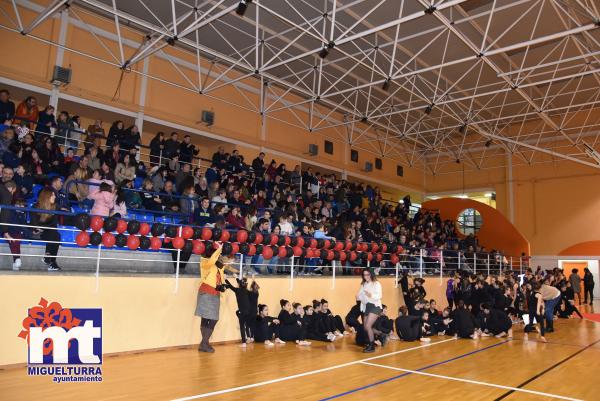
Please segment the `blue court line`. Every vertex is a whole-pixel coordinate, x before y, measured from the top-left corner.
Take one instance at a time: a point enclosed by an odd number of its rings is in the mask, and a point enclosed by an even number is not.
[[[332,400],[338,398],[360,391],[382,384],[413,374],[412,372],[406,372],[380,381],[363,386],[341,393],[325,398],[324,398],[319,401],[325,401]],[[417,369],[415,371],[422,371],[466,357],[504,344],[512,340],[506,340],[499,343],[492,345],[473,351],[439,362]]]

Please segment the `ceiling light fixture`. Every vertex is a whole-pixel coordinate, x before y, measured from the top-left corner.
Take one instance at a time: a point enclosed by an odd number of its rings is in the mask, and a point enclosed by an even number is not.
[[[240,0],[236,10],[236,13],[241,16],[245,16],[244,15],[247,9],[248,4],[252,2],[252,0]]]

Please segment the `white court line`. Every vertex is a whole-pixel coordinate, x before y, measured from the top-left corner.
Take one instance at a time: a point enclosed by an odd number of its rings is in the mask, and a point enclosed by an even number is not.
[[[237,387],[234,387],[217,391],[190,396],[176,399],[171,401],[184,401],[197,399],[239,391],[262,386],[281,382],[307,376],[325,372],[374,360],[414,350],[428,347],[450,341],[455,341],[454,337],[445,340],[429,343],[414,347],[396,351],[350,362],[316,370],[308,371],[303,373],[292,375],[270,380]]]
[[[397,371],[432,377],[455,381],[491,387],[519,392],[521,392],[554,398],[572,401],[582,401],[584,400],[563,396],[520,388],[501,385],[491,383],[460,378],[429,373],[425,372],[399,368],[391,366],[372,363],[365,361],[361,361],[360,363],[365,365],[389,369]]]

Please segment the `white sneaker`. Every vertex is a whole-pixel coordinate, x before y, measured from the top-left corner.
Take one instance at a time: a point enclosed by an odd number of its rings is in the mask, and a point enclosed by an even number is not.
[[[275,341],[276,344],[285,344],[285,341],[280,340],[282,339],[276,338]]]
[[[274,343],[269,340],[267,340],[264,342],[265,346],[274,346]]]
[[[12,270],[15,271],[19,271],[22,263],[20,258],[18,258],[13,262],[12,266]]]
[[[240,347],[245,348],[247,347],[247,344],[246,343],[242,343],[241,342]]]
[[[427,343],[431,342],[431,339],[427,337],[421,337],[420,340],[422,342]]]

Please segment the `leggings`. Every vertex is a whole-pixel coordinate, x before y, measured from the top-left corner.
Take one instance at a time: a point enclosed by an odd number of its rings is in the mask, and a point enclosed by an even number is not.
[[[54,261],[59,249],[60,244],[58,243],[61,239],[60,233],[56,230],[50,229],[46,229],[42,231],[40,238],[43,241],[55,241],[46,243],[45,252],[46,258],[49,262]]]
[[[201,329],[202,327],[210,329],[214,329],[215,326],[217,322],[217,320],[202,318],[201,319]]]
[[[236,313],[239,323],[241,337],[242,343],[246,343],[247,337],[252,337],[252,330],[250,322],[254,316],[246,314],[244,314],[238,310]]]
[[[594,286],[585,286],[584,284],[584,302],[587,303],[588,303],[588,295],[589,293],[590,305],[593,301],[593,297],[594,298],[593,294]]]
[[[537,322],[539,323],[540,327],[540,333],[542,337],[545,335],[545,321],[544,316],[543,316],[539,314],[536,314],[534,315]]]
[[[454,303],[454,299],[452,298],[447,298],[448,306],[451,311],[453,308]]]

